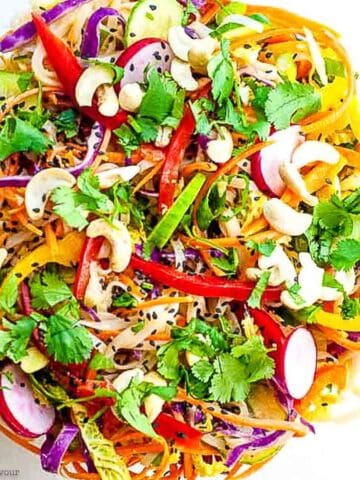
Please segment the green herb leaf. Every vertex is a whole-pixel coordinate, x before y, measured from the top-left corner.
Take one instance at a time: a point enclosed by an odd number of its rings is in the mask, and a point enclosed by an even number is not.
[[[245,400],[250,390],[250,385],[246,379],[246,370],[244,365],[237,359],[227,353],[225,353],[218,356],[214,362],[214,368],[216,373],[212,376],[210,391],[213,396],[215,401],[222,403],[227,403],[231,401],[239,402]]]
[[[345,68],[342,62],[339,61],[335,59],[325,57],[324,60],[325,61],[326,73],[328,77],[338,77],[345,78]]]
[[[88,366],[89,370],[106,370],[113,369],[114,367],[114,361],[103,354],[99,352],[97,352],[92,358]]]
[[[231,354],[246,364],[247,377],[247,381],[252,383],[260,380],[273,378],[272,377],[275,371],[275,364],[273,359],[268,355],[268,351],[265,346],[262,337],[254,335],[243,343],[243,344],[233,347]]]
[[[52,145],[52,141],[45,135],[36,128],[23,120],[15,117],[7,117],[1,130],[0,135],[0,161],[8,158],[11,154],[19,152],[33,152],[37,154],[43,153]]]
[[[56,127],[58,132],[64,132],[67,139],[70,139],[78,135],[79,127],[79,117],[77,112],[73,109],[66,109],[60,113],[54,121]]]
[[[88,331],[85,327],[80,326],[72,320],[67,318],[60,314],[55,314],[50,316],[46,325],[45,341],[49,354],[53,356],[55,360],[66,365],[67,364],[78,364],[89,358],[93,347],[93,341]]]
[[[231,43],[227,40],[221,40],[221,52],[210,60],[208,67],[208,72],[209,76],[212,80],[212,93],[213,97],[220,105],[224,103],[224,101],[228,99],[234,87],[234,70],[230,58],[229,47]]]
[[[138,305],[138,301],[137,300],[134,296],[127,292],[123,292],[122,294],[118,296],[113,299],[112,306],[118,308],[132,308],[137,306]]]
[[[340,241],[330,255],[330,262],[336,270],[343,270],[348,271],[353,268],[356,263],[360,261],[360,241],[352,239],[346,239]]]
[[[191,370],[192,374],[199,380],[205,383],[207,383],[210,379],[214,372],[214,368],[210,362],[203,360],[201,360],[194,364]]]
[[[32,72],[24,72],[19,74],[18,73],[18,77],[17,84],[22,93],[29,89],[29,87],[33,79],[34,75]]]
[[[9,322],[5,319],[3,319],[3,326],[8,330],[0,331],[0,358],[6,356],[16,363],[18,363],[27,354],[26,350],[30,341],[31,335],[36,325],[36,321],[30,317],[24,317],[14,323]]]
[[[250,240],[246,245],[249,249],[254,250],[267,257],[270,257],[271,255],[274,251],[276,247],[276,243],[272,240],[268,240],[264,242],[260,243],[254,242],[256,241]]]
[[[118,144],[124,149],[126,156],[131,157],[133,151],[137,150],[140,144],[140,140],[134,130],[124,123],[121,127],[113,131],[118,139]]]
[[[131,329],[134,333],[138,333],[143,330],[143,329],[145,325],[145,320],[140,320],[135,325],[131,327]]]
[[[59,303],[73,298],[72,292],[68,286],[60,276],[56,273],[45,270],[43,273],[39,273],[34,275],[29,284],[32,298],[31,302],[34,309],[39,310],[44,310],[53,307]]]
[[[1,310],[7,313],[13,313],[13,308],[17,300],[18,296],[18,284],[15,275],[13,275],[4,282],[0,291],[0,310]]]
[[[261,274],[261,275],[249,298],[247,302],[250,307],[253,308],[259,308],[261,305],[261,300],[267,286],[271,273],[272,272],[266,271]]]
[[[200,229],[204,231],[208,229],[213,220],[217,219],[224,211],[226,207],[226,188],[221,188],[222,184],[220,182],[216,182],[210,189],[205,197],[201,202],[198,211],[197,218]]]
[[[308,116],[319,111],[321,107],[321,97],[319,93],[315,91],[312,86],[299,83],[291,83],[287,82],[278,84],[275,89],[271,90],[268,96],[265,107],[265,112],[268,120],[275,125],[276,129],[280,130],[289,127],[292,122],[296,123]]]
[[[146,391],[146,386],[144,390],[144,384],[140,383],[138,378],[133,379],[128,388],[119,394],[115,408],[118,415],[124,419],[127,423],[137,430],[152,438],[157,438],[157,434],[153,429],[148,419],[140,410]]]

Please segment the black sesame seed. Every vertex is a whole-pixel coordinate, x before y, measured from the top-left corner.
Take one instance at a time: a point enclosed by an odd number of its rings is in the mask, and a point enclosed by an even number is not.
[[[243,48],[244,47],[246,49],[251,49],[251,45],[249,44],[244,44]]]
[[[151,346],[155,347],[156,346],[155,341],[152,340],[149,342]]]
[[[163,50],[167,50],[165,49],[167,48],[165,43],[163,42],[161,42],[161,46]]]
[[[25,383],[23,382],[21,382],[20,385],[21,388],[25,388]]]
[[[22,276],[22,273],[18,272],[14,274],[16,275],[15,276],[18,278],[22,278],[23,274]]]
[[[161,75],[162,71],[162,67],[158,67],[157,69],[158,73],[160,73]]]
[[[154,329],[151,333],[151,335],[155,335],[157,333],[157,329]]]
[[[136,345],[136,348],[140,348],[144,346],[144,344],[142,343],[140,343]]]
[[[35,398],[35,403],[38,405],[40,405],[40,400],[37,398]]]
[[[265,55],[266,58],[271,58],[273,54],[272,52],[267,52]]]
[[[152,314],[152,318],[156,320],[157,318],[158,320],[158,316],[156,312],[153,312]]]
[[[169,55],[165,55],[164,59],[166,63],[167,62],[170,60],[170,56]]]
[[[133,32],[130,32],[129,36],[133,38],[137,35]]]
[[[153,11],[155,11],[157,8],[157,6],[152,4],[148,6],[150,7],[149,8]]]
[[[31,210],[35,213],[39,213],[40,212],[40,208],[34,208]]]

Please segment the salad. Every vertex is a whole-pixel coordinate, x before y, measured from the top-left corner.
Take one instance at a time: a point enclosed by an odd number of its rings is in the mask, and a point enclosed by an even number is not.
[[[211,477],[243,479],[262,467],[293,437],[315,432],[312,422],[327,419],[346,387],[349,370],[360,343],[360,313],[358,267],[360,259],[360,107],[355,90],[355,74],[337,33],[323,25],[281,9],[222,0],[37,0],[21,24],[0,39],[0,397],[1,433],[39,456],[43,470],[70,478],[91,480],[168,479]]]

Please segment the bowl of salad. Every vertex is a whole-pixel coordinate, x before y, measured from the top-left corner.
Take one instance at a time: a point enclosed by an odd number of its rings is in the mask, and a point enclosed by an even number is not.
[[[39,470],[78,479],[152,479],[246,478],[268,463],[291,438],[314,433],[313,422],[327,419],[348,386],[348,376],[360,347],[360,315],[358,269],[360,257],[359,109],[353,67],[336,30],[283,9],[221,0],[67,0],[36,3],[28,14],[0,39],[0,200],[1,204],[0,261],[0,431],[11,440],[39,456]]]

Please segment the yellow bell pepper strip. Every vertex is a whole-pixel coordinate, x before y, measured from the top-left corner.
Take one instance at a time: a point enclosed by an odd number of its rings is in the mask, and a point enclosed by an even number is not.
[[[330,412],[328,407],[332,404],[336,403],[342,390],[346,388],[347,370],[344,365],[337,364],[335,365],[326,365],[319,368],[316,374],[314,383],[308,394],[301,401],[296,401],[294,405],[297,412],[309,421],[320,420],[326,420],[329,416]]]
[[[324,327],[330,328],[331,329],[352,332],[360,332],[360,315],[352,319],[346,320],[342,318],[340,314],[327,312],[321,310],[316,314],[315,319],[315,323]]]
[[[19,284],[35,270],[49,263],[57,263],[64,266],[70,266],[78,262],[80,254],[85,238],[85,234],[78,232],[71,232],[58,242],[58,247],[57,251],[51,250],[47,244],[41,245],[18,262],[6,277],[0,288],[0,293],[9,280],[15,277],[18,284]]]

